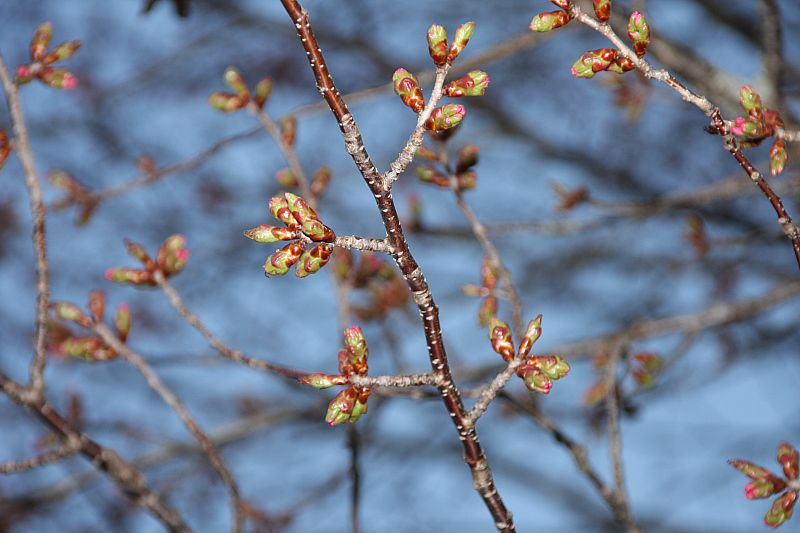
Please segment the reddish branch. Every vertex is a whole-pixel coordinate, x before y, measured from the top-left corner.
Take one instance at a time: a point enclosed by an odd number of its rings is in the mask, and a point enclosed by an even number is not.
[[[345,141],[345,146],[374,196],[380,212],[390,246],[390,253],[401,271],[413,294],[421,315],[432,369],[441,376],[441,382],[437,386],[446,407],[458,431],[464,450],[464,458],[472,473],[474,487],[484,501],[500,531],[515,531],[512,518],[494,484],[489,466],[474,427],[469,424],[468,414],[453,381],[443,342],[437,306],[422,272],[409,250],[391,194],[367,152],[355,121],[331,78],[324,58],[311,28],[307,13],[296,0],[282,0],[283,5],[295,26],[315,77],[318,88],[337,120]]]

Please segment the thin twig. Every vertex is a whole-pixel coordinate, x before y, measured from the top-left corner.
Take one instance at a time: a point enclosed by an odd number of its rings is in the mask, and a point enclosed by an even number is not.
[[[359,511],[361,484],[361,480],[359,464],[360,448],[360,439],[358,431],[355,425],[349,425],[347,433],[347,440],[350,451],[350,460],[349,475],[351,480],[350,503],[350,513],[351,533],[359,533],[360,529]]]
[[[46,211],[40,181],[37,174],[29,140],[28,133],[19,97],[18,88],[11,78],[2,54],[0,54],[0,78],[5,94],[14,132],[14,144],[15,152],[22,165],[29,197],[33,228],[32,236],[36,255],[37,274],[36,295],[36,307],[35,356],[30,369],[30,393],[41,398],[44,391],[44,372],[47,360],[46,345],[47,321],[47,312],[49,304],[49,267],[46,243]]]
[[[147,363],[143,357],[129,348],[119,340],[104,323],[96,323],[91,329],[100,336],[107,345],[118,353],[138,370],[146,380],[151,389],[161,397],[179,417],[184,424],[203,448],[210,462],[228,488],[231,495],[231,502],[234,518],[234,531],[238,532],[242,531],[243,523],[241,500],[237,483],[230,472],[217,448],[195,421],[179,398],[164,384]]]
[[[0,473],[6,474],[27,471],[57,462],[78,452],[80,448],[79,441],[63,444],[56,449],[27,460],[3,463],[0,463]]]

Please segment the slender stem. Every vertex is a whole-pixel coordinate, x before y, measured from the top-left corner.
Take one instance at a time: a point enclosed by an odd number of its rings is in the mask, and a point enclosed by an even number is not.
[[[351,504],[350,511],[351,533],[359,533],[360,529],[359,511],[361,484],[361,480],[359,464],[360,448],[360,437],[357,429],[355,425],[349,425],[347,433],[347,440],[350,451],[350,462],[349,473],[351,480],[350,500]]]
[[[7,474],[27,471],[60,461],[65,458],[73,455],[79,451],[79,442],[76,441],[62,445],[58,448],[33,458],[21,461],[0,463],[0,473]]]
[[[346,149],[374,196],[383,221],[391,248],[391,254],[403,274],[421,314],[426,342],[432,367],[442,378],[437,388],[457,430],[464,450],[464,458],[472,473],[473,486],[483,500],[494,520],[498,531],[515,531],[513,520],[494,484],[489,466],[474,427],[466,427],[468,415],[458,390],[453,381],[442,337],[438,309],[423,273],[413,257],[407,244],[391,193],[369,156],[354,117],[350,113],[331,77],[320,48],[311,28],[307,13],[296,0],[280,0],[295,26],[321,93],[336,118],[343,135]]]
[[[47,314],[49,303],[49,267],[46,243],[46,211],[39,178],[36,171],[25,121],[20,102],[18,88],[11,77],[2,54],[0,54],[0,81],[3,87],[13,127],[15,152],[22,165],[29,196],[29,200],[33,223],[33,242],[36,254],[37,273],[36,296],[36,309],[35,356],[30,371],[30,388],[32,394],[42,397],[44,390],[44,371],[47,360],[46,348]]]
[[[107,345],[118,353],[138,370],[146,380],[151,389],[157,393],[170,407],[176,413],[187,428],[201,445],[213,467],[219,474],[231,494],[231,502],[234,518],[234,530],[238,533],[242,531],[243,523],[241,500],[237,483],[228,469],[221,455],[216,447],[195,421],[179,398],[164,384],[147,363],[143,357],[129,348],[119,340],[105,324],[97,323],[91,329],[100,336]]]

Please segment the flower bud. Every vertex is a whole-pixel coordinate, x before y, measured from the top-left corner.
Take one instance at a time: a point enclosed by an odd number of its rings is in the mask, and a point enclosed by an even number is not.
[[[600,379],[593,384],[584,394],[583,403],[588,407],[596,406],[606,395],[607,388],[604,380]]]
[[[403,103],[414,111],[418,113],[423,109],[425,104],[423,94],[418,82],[414,75],[402,68],[398,68],[393,75],[393,85],[395,93],[400,96]]]
[[[107,347],[99,337],[93,336],[89,337],[69,337],[59,344],[59,351],[65,355],[71,357],[83,359],[91,362],[106,360],[113,358],[117,355]]]
[[[462,24],[456,29],[453,41],[449,49],[447,57],[447,62],[452,62],[461,53],[468,43],[475,29],[475,23],[470,21]]]
[[[269,78],[264,78],[257,83],[255,90],[255,95],[253,100],[255,104],[259,109],[263,109],[264,106],[272,90],[273,84],[272,80]]]
[[[532,20],[529,26],[531,30],[539,32],[548,32],[563,26],[567,24],[572,19],[568,11],[553,11],[551,12],[543,12],[536,15]]]
[[[250,99],[249,91],[240,72],[234,67],[228,66],[224,72],[224,80],[245,103]]]
[[[337,394],[329,404],[325,419],[327,423],[331,426],[339,425],[350,419],[352,413],[356,403],[358,393],[355,387],[348,387]]]
[[[326,166],[322,166],[316,170],[316,171],[312,177],[310,188],[313,196],[318,198],[321,197],[330,182],[332,175],[330,167]]]
[[[275,179],[280,186],[284,188],[293,188],[298,186],[298,182],[295,176],[289,168],[282,168],[277,171],[275,175]]]
[[[416,151],[415,156],[424,159],[432,161],[439,161],[439,156],[433,150],[422,144]]]
[[[468,171],[460,173],[456,176],[456,181],[458,189],[462,191],[470,190],[475,188],[477,184],[477,173],[473,171]]]
[[[649,26],[644,16],[639,11],[634,11],[629,20],[627,30],[628,36],[632,43],[634,52],[640,57],[644,56],[646,52],[646,48],[650,41],[650,33]]]
[[[489,328],[489,337],[493,349],[507,361],[514,357],[515,354],[510,327],[502,320],[495,316],[491,320]]]
[[[485,256],[481,264],[480,271],[481,282],[483,286],[491,290],[496,289],[497,279],[497,272],[493,263],[489,257]]]
[[[268,257],[265,263],[264,268],[265,275],[270,276],[282,275],[286,274],[291,267],[299,260],[304,249],[303,243],[296,241],[288,244]]]
[[[571,72],[575,77],[584,78],[592,78],[596,73],[607,69],[617,56],[617,51],[610,48],[603,48],[586,52],[572,65]]]
[[[744,460],[736,459],[734,460],[729,460],[728,463],[735,468],[748,477],[754,480],[764,480],[774,476],[770,471],[751,462]]]
[[[298,277],[302,278],[317,272],[326,265],[330,258],[334,246],[330,244],[319,244],[304,252],[297,263],[295,272]]]
[[[114,323],[117,334],[121,342],[125,342],[130,332],[132,324],[132,316],[129,307],[125,304],[120,304],[117,308],[114,318]]]
[[[92,328],[92,320],[87,316],[74,304],[66,302],[57,302],[52,305],[53,310],[58,318],[65,321],[73,322],[83,327],[88,328]]]
[[[368,359],[368,349],[366,341],[362,331],[360,327],[356,325],[344,330],[344,341],[349,363],[352,368],[352,372],[362,375],[366,375],[368,368],[367,357]]]
[[[447,104],[433,110],[429,118],[425,123],[425,128],[432,131],[440,131],[447,130],[456,126],[462,121],[466,113],[464,106],[452,104]]]
[[[299,229],[300,225],[299,224],[292,214],[287,200],[285,196],[275,196],[270,199],[268,203],[268,208],[271,215],[277,220],[283,223],[288,227],[294,229]]]
[[[297,118],[293,115],[288,115],[281,118],[279,126],[281,133],[281,138],[284,144],[288,146],[292,146],[295,144],[297,133]]]
[[[781,442],[778,447],[777,458],[778,463],[782,466],[784,474],[787,478],[793,480],[798,478],[798,452],[792,445],[787,442]]]
[[[535,342],[537,341],[541,334],[542,330],[541,325],[543,315],[539,314],[532,320],[529,323],[523,338],[519,346],[518,352],[520,356],[527,356]]]
[[[30,45],[30,53],[32,61],[41,61],[44,57],[48,46],[52,38],[52,25],[49,21],[41,24],[34,32]]]
[[[760,95],[749,85],[745,85],[740,88],[739,95],[739,101],[745,112],[755,117],[760,115],[762,112],[762,103]]]
[[[116,268],[107,269],[104,275],[106,280],[122,284],[128,284],[138,286],[155,287],[157,284],[153,279],[151,271],[120,267]]]
[[[460,173],[465,171],[477,164],[480,150],[476,144],[468,144],[460,149],[457,156],[456,173]]]
[[[427,40],[429,49],[429,53],[434,62],[438,66],[443,66],[447,61],[448,47],[446,30],[442,26],[434,24],[427,30]]]
[[[354,423],[364,414],[368,411],[368,406],[366,400],[359,397],[356,400],[351,413],[349,421],[352,423]]]
[[[797,491],[792,490],[787,491],[775,500],[771,508],[764,517],[765,524],[771,527],[775,528],[781,525],[792,516],[794,507],[797,499]]]
[[[211,94],[208,99],[209,105],[218,110],[224,112],[232,112],[241,109],[247,104],[247,100],[242,99],[241,97],[227,92],[218,91]]]
[[[260,243],[268,243],[293,240],[299,238],[299,232],[294,229],[265,224],[262,224],[243,233],[248,238]]]
[[[523,365],[517,369],[517,375],[522,379],[526,386],[530,391],[548,395],[552,388],[552,380],[543,372],[534,366],[528,365]]]
[[[482,96],[490,83],[490,78],[486,72],[478,70],[474,70],[469,72],[464,76],[449,83],[444,90],[444,94],[450,97],[475,96]]]
[[[336,375],[329,375],[321,373],[312,373],[301,376],[297,378],[300,383],[306,385],[319,389],[323,389],[338,385],[343,385],[348,383],[348,379],[344,376]]]
[[[635,63],[630,59],[626,57],[618,55],[612,63],[608,66],[607,71],[621,74],[635,69]]]
[[[478,322],[481,327],[487,327],[496,315],[498,308],[498,299],[494,296],[488,296],[482,301],[477,314]]]
[[[7,133],[4,130],[0,129],[0,169],[4,168],[3,167],[5,162],[10,154],[11,146],[9,142]]]
[[[785,143],[784,139],[776,139],[770,149],[769,156],[770,154],[770,173],[774,176],[779,175],[784,170],[788,157],[785,147]]]
[[[779,478],[771,477],[769,478],[756,480],[752,481],[745,486],[745,497],[750,500],[767,498],[781,491],[786,487],[784,481]]]
[[[42,64],[49,65],[58,61],[70,59],[80,47],[81,43],[77,40],[73,40],[62,43],[56,47],[53,51],[46,55],[42,60]]]
[[[552,380],[557,380],[567,375],[570,370],[570,366],[561,356],[555,355],[549,356],[537,356],[529,358],[528,363],[538,368]]]
[[[21,86],[30,82],[34,79],[34,75],[29,65],[19,65],[16,70],[15,83],[17,86]]]
[[[140,261],[141,261],[146,270],[152,270],[156,268],[156,264],[147,253],[142,245],[131,241],[125,238],[124,243],[129,254]]]
[[[189,251],[186,247],[186,239],[184,235],[176,234],[167,238],[158,250],[156,261],[159,267],[166,277],[179,273],[185,266],[189,258]]]
[[[52,88],[59,89],[71,90],[77,87],[78,83],[78,79],[71,73],[65,69],[61,68],[45,67],[39,72],[38,77],[40,80]]]
[[[417,167],[415,172],[420,181],[432,184],[442,188],[450,188],[450,179],[431,166],[427,165],[424,165]]]
[[[611,0],[593,0],[593,5],[594,11],[597,18],[600,22],[606,22],[610,19],[611,4]]]
[[[571,4],[570,0],[550,0],[553,4],[560,8],[564,10],[569,10],[571,6]]]
[[[104,292],[99,290],[92,290],[89,294],[88,305],[93,321],[96,323],[102,322],[105,314],[105,309],[106,297]]]

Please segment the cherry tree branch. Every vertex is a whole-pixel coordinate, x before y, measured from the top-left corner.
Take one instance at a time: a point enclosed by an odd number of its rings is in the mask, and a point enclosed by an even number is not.
[[[0,473],[6,474],[15,473],[31,470],[37,468],[57,462],[78,452],[80,447],[78,441],[65,443],[58,448],[30,459],[12,462],[0,463]]]

